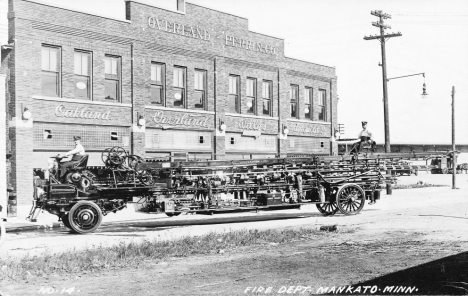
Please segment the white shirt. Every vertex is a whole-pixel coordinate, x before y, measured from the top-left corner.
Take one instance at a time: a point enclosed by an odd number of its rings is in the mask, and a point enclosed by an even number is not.
[[[366,128],[366,129],[363,130],[359,133],[358,138],[362,137],[360,136],[370,137],[368,138],[372,139],[372,132]]]
[[[83,146],[79,143],[78,143],[73,150],[69,151],[66,154],[65,152],[65,156],[72,155],[73,155],[77,154],[82,156],[85,155],[85,150]]]

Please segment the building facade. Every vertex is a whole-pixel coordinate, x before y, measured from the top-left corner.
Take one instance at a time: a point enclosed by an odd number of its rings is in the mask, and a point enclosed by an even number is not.
[[[31,205],[33,168],[46,168],[49,157],[73,148],[73,135],[81,136],[83,145],[90,156],[89,165],[102,165],[101,154],[104,149],[117,146],[147,158],[169,157],[181,154],[190,159],[229,159],[270,157],[303,154],[329,155],[337,152],[337,145],[333,141],[333,134],[337,121],[336,73],[334,68],[284,57],[284,40],[249,31],[247,19],[178,0],[178,10],[169,10],[156,7],[147,1],[126,0],[126,20],[119,20],[53,6],[30,0],[9,0],[9,37],[11,48],[6,59],[8,69],[6,97],[8,134],[7,150],[11,152],[9,178],[20,205]]]

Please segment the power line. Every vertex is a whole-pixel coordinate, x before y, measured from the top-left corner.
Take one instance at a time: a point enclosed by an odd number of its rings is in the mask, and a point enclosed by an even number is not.
[[[373,22],[372,25],[380,29],[380,35],[376,35],[372,36],[364,37],[365,40],[379,40],[381,44],[382,64],[383,84],[384,106],[384,116],[385,138],[385,153],[391,153],[390,142],[389,119],[388,104],[387,76],[386,71],[386,62],[385,43],[389,38],[403,36],[400,32],[397,33],[385,34],[385,29],[389,29],[392,28],[384,23],[384,19],[391,19],[391,15],[384,13],[381,10],[371,11],[371,14],[379,18],[379,22]]]

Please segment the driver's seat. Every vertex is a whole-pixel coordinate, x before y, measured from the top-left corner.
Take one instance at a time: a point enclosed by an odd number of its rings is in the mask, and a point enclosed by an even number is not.
[[[90,155],[86,154],[82,156],[81,159],[74,164],[73,169],[77,170],[81,170],[86,169],[89,156]]]

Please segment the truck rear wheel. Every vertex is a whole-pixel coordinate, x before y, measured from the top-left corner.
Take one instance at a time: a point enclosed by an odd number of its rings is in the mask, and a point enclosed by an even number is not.
[[[355,215],[361,211],[365,204],[365,194],[362,188],[355,184],[344,184],[338,191],[336,197],[336,201],[339,211],[345,215]]]

